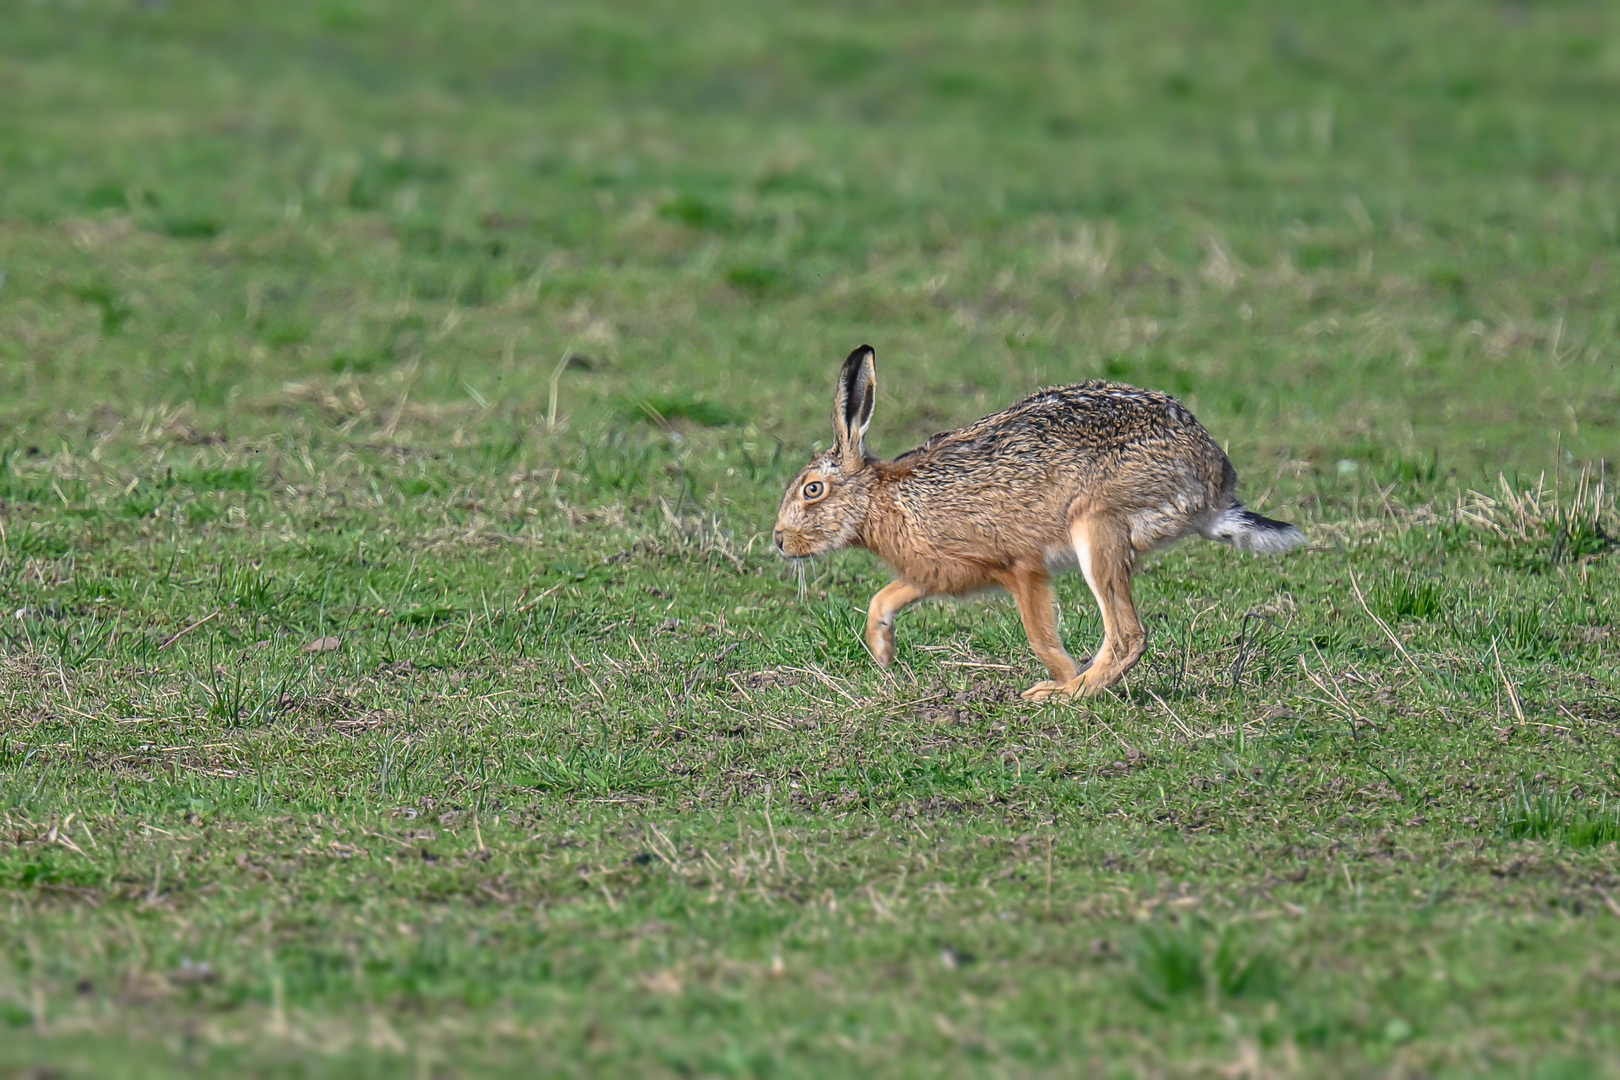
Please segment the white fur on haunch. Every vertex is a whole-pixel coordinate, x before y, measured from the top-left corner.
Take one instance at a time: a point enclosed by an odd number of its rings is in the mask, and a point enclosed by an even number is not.
[[[1229,544],[1242,551],[1260,554],[1280,554],[1307,543],[1305,535],[1295,526],[1270,519],[1249,510],[1240,504],[1235,504],[1214,518],[1198,531],[1207,539]]]

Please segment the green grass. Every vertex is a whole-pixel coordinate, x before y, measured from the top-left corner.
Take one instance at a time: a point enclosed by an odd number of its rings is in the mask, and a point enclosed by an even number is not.
[[[16,3],[0,14],[0,1019],[0,1074],[24,1076],[670,1075],[1620,1076],[1616,507],[1606,477],[1620,434],[1615,13],[1603,5],[1329,4],[545,6],[364,0],[236,4]],[[826,441],[835,364],[861,340],[879,350],[874,449],[893,454],[1045,384],[1106,376],[1176,392],[1229,449],[1253,506],[1306,527],[1312,547],[1276,562],[1191,543],[1151,557],[1137,581],[1152,649],[1115,695],[1031,708],[1016,693],[1042,676],[1005,598],[930,605],[903,616],[893,677],[875,671],[856,634],[884,569],[859,552],[815,562],[802,582],[769,548],[781,486]],[[1068,642],[1083,654],[1100,631],[1082,582],[1061,583]]]

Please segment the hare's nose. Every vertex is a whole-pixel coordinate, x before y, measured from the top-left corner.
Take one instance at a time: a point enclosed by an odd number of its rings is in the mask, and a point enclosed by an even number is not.
[[[783,532],[779,527],[773,531],[773,539],[776,547],[779,552],[784,552],[783,541]]]

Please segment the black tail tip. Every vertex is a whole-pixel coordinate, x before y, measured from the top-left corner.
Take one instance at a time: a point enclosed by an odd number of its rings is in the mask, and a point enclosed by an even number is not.
[[[1298,531],[1293,524],[1270,518],[1246,508],[1240,511],[1244,520],[1250,527],[1260,530],[1283,532],[1288,531]]]

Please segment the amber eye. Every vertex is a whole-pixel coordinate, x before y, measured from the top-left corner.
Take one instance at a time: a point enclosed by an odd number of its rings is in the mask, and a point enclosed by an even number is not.
[[[802,497],[807,502],[813,502],[822,498],[826,493],[826,484],[822,481],[816,480],[806,483],[802,489]]]

